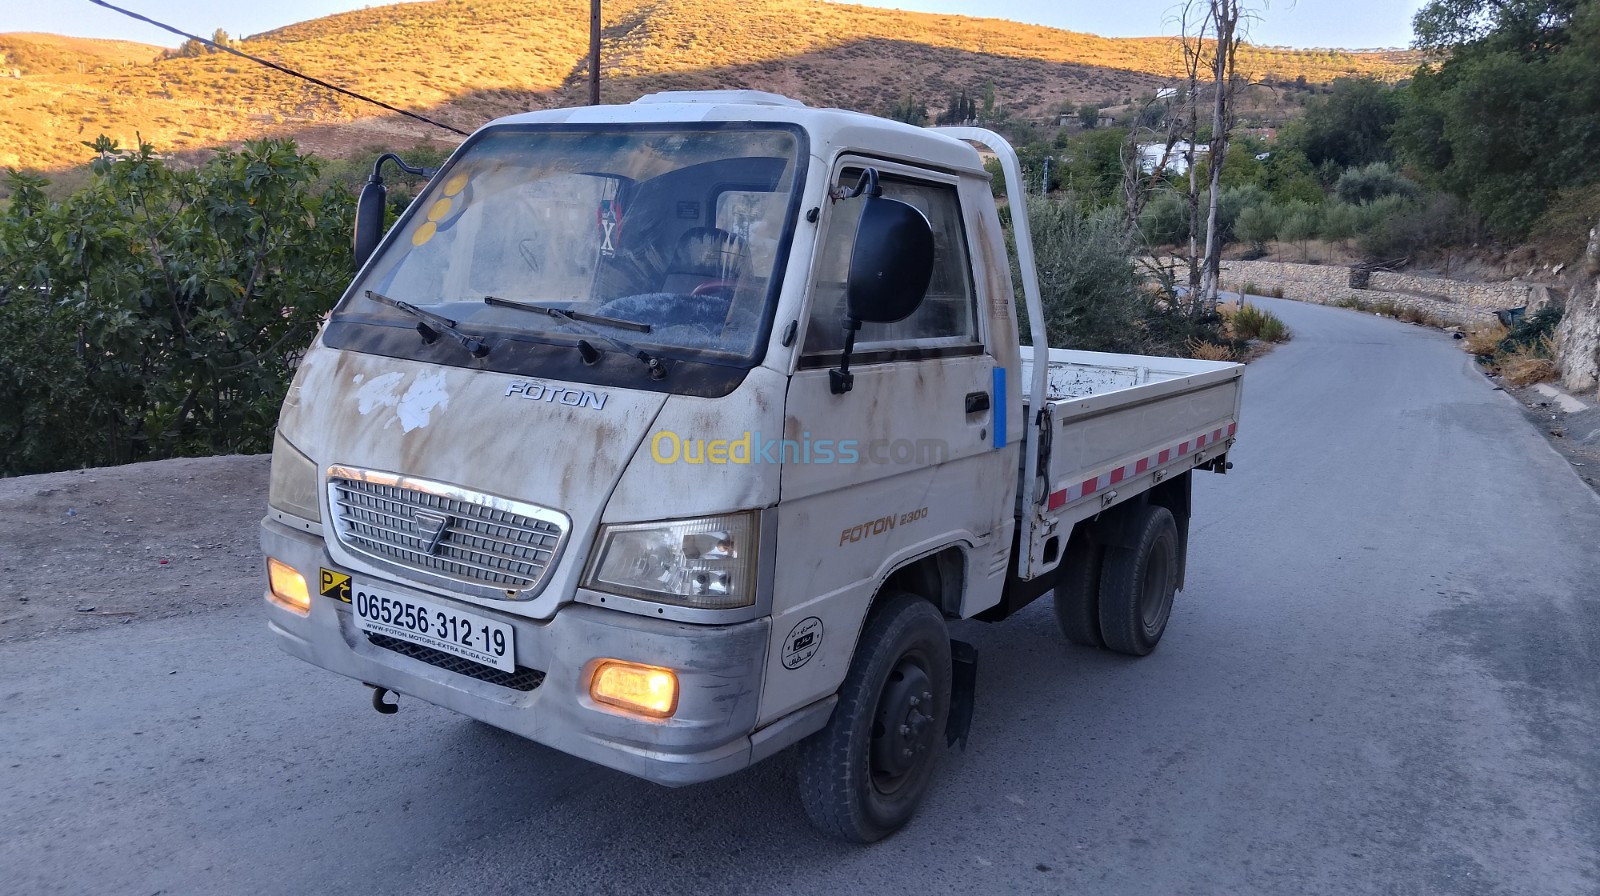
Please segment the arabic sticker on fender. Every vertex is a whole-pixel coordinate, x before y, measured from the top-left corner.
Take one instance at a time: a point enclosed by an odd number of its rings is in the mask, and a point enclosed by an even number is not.
[[[782,662],[785,668],[795,670],[806,664],[817,652],[823,637],[823,624],[818,617],[807,617],[794,626],[786,637],[782,648]]]

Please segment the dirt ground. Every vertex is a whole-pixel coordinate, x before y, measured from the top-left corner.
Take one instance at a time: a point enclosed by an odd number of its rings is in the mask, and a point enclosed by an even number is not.
[[[1531,387],[1516,387],[1504,385],[1498,377],[1492,379],[1523,405],[1524,416],[1571,465],[1582,480],[1600,494],[1600,408],[1592,407],[1580,412],[1570,413],[1562,410],[1548,397]]]
[[[242,606],[259,599],[265,578],[257,540],[257,524],[265,513],[269,455],[176,459],[123,466],[0,479],[0,570],[7,585],[0,597],[0,643],[57,633],[98,628],[142,619],[175,618],[227,604]]]

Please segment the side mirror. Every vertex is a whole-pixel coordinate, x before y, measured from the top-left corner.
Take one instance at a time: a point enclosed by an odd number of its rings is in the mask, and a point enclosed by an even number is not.
[[[372,173],[359,194],[353,228],[353,253],[356,267],[360,268],[370,257],[381,241],[383,235],[387,193],[382,176],[382,167],[385,162],[392,162],[403,171],[414,176],[432,178],[438,170],[408,165],[393,153],[383,153],[375,162]]]
[[[838,369],[830,371],[830,390],[837,395],[853,389],[853,375],[848,371],[856,333],[863,323],[895,323],[914,314],[926,295],[933,269],[934,243],[930,222],[919,210],[906,203],[883,197],[877,170],[868,168],[848,199],[864,195],[863,206],[856,231],[846,283],[845,343]]]
[[[374,252],[382,238],[387,192],[382,180],[374,178],[368,181],[363,187],[358,197],[353,228],[353,251],[356,267],[360,268]]]
[[[867,195],[857,228],[847,279],[846,303],[848,316],[869,323],[894,323],[909,317],[921,305],[930,282],[933,268],[934,242],[930,224],[921,212],[909,204],[879,196]]]

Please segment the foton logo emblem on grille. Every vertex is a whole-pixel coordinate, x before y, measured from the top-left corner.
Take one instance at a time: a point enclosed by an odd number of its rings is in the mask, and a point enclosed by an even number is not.
[[[431,511],[419,510],[414,513],[414,518],[417,529],[417,536],[422,543],[423,552],[430,555],[434,554],[441,542],[447,526],[450,520],[449,516]]]

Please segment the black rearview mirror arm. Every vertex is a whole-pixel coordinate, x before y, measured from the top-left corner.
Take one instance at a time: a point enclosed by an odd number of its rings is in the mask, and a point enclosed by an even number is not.
[[[829,371],[830,386],[832,394],[843,394],[853,390],[854,375],[848,370],[857,331],[861,328],[861,321],[846,317],[843,322],[845,333],[845,342],[841,355],[839,368]]]
[[[877,170],[869,167],[864,170],[855,188],[842,198],[855,198],[864,194],[870,197],[882,197],[882,190],[879,184],[879,176]]]
[[[404,172],[413,176],[431,178],[440,170],[436,168],[417,167],[409,165],[394,153],[384,153],[378,157],[374,165],[373,171],[369,179],[369,183],[382,183],[381,166],[386,161],[391,161]]]
[[[836,395],[850,392],[853,388],[854,375],[848,370],[857,332],[861,329],[862,322],[855,317],[847,316],[842,322],[845,333],[845,341],[841,355],[839,368],[830,370],[829,375],[831,392]],[[882,197],[882,191],[877,170],[869,167],[864,170],[854,189],[843,197],[847,199],[865,195],[870,198]]]

